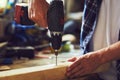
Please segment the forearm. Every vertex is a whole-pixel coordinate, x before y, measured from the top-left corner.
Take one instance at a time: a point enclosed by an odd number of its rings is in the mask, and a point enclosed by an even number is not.
[[[118,42],[117,42],[107,47],[97,51],[94,52],[97,53],[99,58],[101,62],[101,64],[108,63],[106,62],[111,62],[111,61],[120,59],[120,41]]]

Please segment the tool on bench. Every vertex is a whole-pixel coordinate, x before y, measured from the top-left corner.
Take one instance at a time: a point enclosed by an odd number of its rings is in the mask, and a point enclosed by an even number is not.
[[[64,24],[64,13],[63,4],[62,0],[54,0],[50,3],[50,7],[49,7],[47,16],[48,28],[50,30],[51,38],[51,45],[53,49],[56,56],[56,66],[57,64],[57,59],[58,53],[61,47],[62,40],[62,36]]]

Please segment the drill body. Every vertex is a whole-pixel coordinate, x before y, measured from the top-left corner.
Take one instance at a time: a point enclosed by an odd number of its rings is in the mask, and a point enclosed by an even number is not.
[[[60,0],[53,0],[50,4],[50,6],[48,10],[47,16],[48,28],[50,32],[51,36],[51,45],[55,53],[56,57],[56,61],[57,63],[57,58],[58,52],[61,47],[62,40],[62,36],[64,25],[64,13],[63,2]]]

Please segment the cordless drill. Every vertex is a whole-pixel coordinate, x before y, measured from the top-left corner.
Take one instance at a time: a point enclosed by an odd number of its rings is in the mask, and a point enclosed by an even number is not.
[[[50,4],[50,6],[48,10],[47,16],[48,28],[50,32],[51,38],[51,45],[53,49],[56,56],[56,66],[57,64],[57,56],[59,51],[61,47],[62,40],[62,36],[64,25],[64,15],[63,2],[60,0],[53,0]]]

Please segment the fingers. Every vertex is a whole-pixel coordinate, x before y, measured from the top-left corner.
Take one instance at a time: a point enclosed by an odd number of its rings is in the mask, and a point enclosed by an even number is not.
[[[82,76],[81,73],[83,73],[85,71],[81,69],[79,70],[75,73],[70,76],[69,78],[73,79],[78,78]]]
[[[46,17],[42,14],[38,13],[34,13],[36,12],[31,9],[31,11],[29,13],[29,18],[39,25],[39,26],[46,27],[47,27],[47,21]]]
[[[78,71],[82,69],[82,66],[79,64],[81,64],[79,60],[78,60],[75,62],[67,68],[67,76],[70,76],[77,73]],[[75,59],[74,57],[73,59]]]
[[[82,56],[78,59],[71,65],[67,68],[67,74],[66,72],[67,77],[73,78],[83,76],[89,74],[90,74],[95,70],[96,70],[99,65],[98,66],[99,62],[99,59],[94,56],[96,55],[92,54],[87,54]],[[74,58],[73,59],[74,61]]]
[[[73,78],[81,75],[79,74],[84,71],[83,70],[82,71],[83,67],[78,65],[78,66],[73,69],[72,70],[67,72],[67,76],[71,78]]]
[[[73,69],[72,70],[67,72],[66,76],[71,79],[73,79],[81,77],[88,74],[90,72],[88,71],[87,71],[86,67],[82,66],[83,65],[79,65]]]
[[[28,15],[29,19],[30,19],[35,22],[36,22],[34,18],[34,11],[32,7],[33,4],[35,4],[31,1],[29,1],[28,6]]]
[[[73,62],[77,60],[77,58],[75,57],[72,58],[67,61],[69,62]]]
[[[30,0],[28,3],[28,16],[31,20],[33,10],[32,9],[32,2]]]
[[[47,12],[49,5],[46,1],[43,0],[42,2],[39,0],[30,0],[28,4],[28,17],[40,26],[46,28],[47,26]]]
[[[81,63],[80,60],[76,60],[73,64],[69,66],[68,71],[69,71],[75,68],[76,66],[77,68],[80,64]],[[79,57],[79,59],[80,59],[80,58]]]

